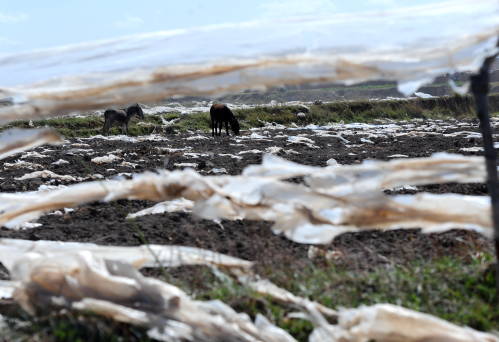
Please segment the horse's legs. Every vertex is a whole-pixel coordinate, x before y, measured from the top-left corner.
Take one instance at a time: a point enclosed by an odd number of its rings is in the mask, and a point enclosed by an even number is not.
[[[218,121],[218,130],[217,135],[220,136],[221,136],[221,134],[223,123],[222,121]]]
[[[229,131],[229,125],[228,121],[225,121],[225,127],[227,136],[230,136]]]
[[[102,133],[107,136],[112,123],[111,120],[112,119],[105,119],[105,123],[104,124]]]
[[[216,126],[215,127],[216,123],[215,121],[212,117],[211,122],[212,135],[214,138],[215,134]]]

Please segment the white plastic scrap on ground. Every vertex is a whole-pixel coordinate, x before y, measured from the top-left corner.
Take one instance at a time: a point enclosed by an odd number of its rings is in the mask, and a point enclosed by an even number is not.
[[[194,202],[183,198],[180,198],[175,200],[170,201],[166,201],[155,204],[153,207],[147,208],[135,213],[131,213],[127,215],[127,218],[134,218],[146,215],[155,214],[161,214],[167,212],[191,212],[194,206]]]
[[[289,136],[288,139],[287,139],[290,144],[300,144],[305,145],[310,148],[317,149],[320,147],[314,144],[316,143],[311,139],[305,137],[299,136]]]
[[[43,167],[41,164],[29,162],[21,160],[17,160],[16,162],[12,163],[4,163],[3,165],[5,170],[12,169],[43,169]]]
[[[33,158],[46,158],[49,156],[42,154],[41,154],[35,151],[30,151],[26,152],[20,156],[20,159]]]
[[[18,177],[14,178],[17,180],[23,180],[37,178],[44,178],[57,179],[65,181],[77,181],[77,178],[74,177],[70,175],[60,175],[53,172],[49,170],[43,170],[41,171],[37,171]]]
[[[118,160],[121,160],[121,157],[119,157],[113,154],[109,154],[109,155],[98,157],[93,158],[92,157],[91,162],[98,164],[102,164],[111,163]]]
[[[174,165],[175,167],[184,168],[195,168],[193,169],[197,168],[198,164],[196,163],[189,163],[185,162],[183,163],[175,163]]]
[[[168,141],[168,138],[162,135],[156,134],[151,134],[149,135],[142,135],[144,136],[133,137],[125,135],[111,135],[109,136],[97,135],[90,137],[86,138],[82,138],[82,140],[95,140],[100,139],[98,140],[117,141],[121,141],[134,143],[138,142],[149,141],[153,141],[157,142],[164,141]]]
[[[208,171],[209,174],[213,174],[217,175],[226,174],[228,173],[226,169],[224,168],[213,168]]]
[[[132,168],[136,168],[139,164],[125,161],[124,161],[120,163],[119,166]]]

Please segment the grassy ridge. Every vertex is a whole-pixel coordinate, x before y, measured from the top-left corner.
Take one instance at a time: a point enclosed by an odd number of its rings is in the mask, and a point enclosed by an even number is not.
[[[369,101],[343,101],[312,105],[307,108],[300,106],[261,106],[250,109],[233,110],[240,121],[243,129],[263,126],[263,122],[272,122],[288,125],[294,123],[298,125],[316,124],[320,125],[335,122],[372,122],[378,119],[405,120],[420,118],[467,118],[475,117],[473,100],[471,96],[455,96],[424,99]],[[210,125],[209,112],[184,115],[173,112],[166,112],[155,115],[146,115],[145,120],[139,122],[136,118],[132,119],[128,132],[133,136],[154,133],[165,133],[161,126],[162,118],[168,120],[180,118],[168,131],[176,130],[180,131],[193,130],[210,131]],[[36,121],[32,124],[36,127],[48,126],[53,127],[66,137],[83,137],[100,134],[103,124],[103,117],[93,116],[79,118],[66,117]],[[492,113],[499,112],[499,94],[494,94],[489,97],[490,109]],[[28,121],[15,121],[4,127],[30,127]],[[120,134],[120,129],[115,127],[111,130],[111,134]],[[305,118],[296,117],[298,112],[306,112]]]

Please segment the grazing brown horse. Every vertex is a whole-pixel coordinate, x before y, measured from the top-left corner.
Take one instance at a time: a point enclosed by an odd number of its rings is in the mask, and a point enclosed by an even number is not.
[[[105,120],[103,130],[103,134],[106,135],[108,134],[109,130],[114,124],[121,125],[122,133],[128,135],[128,124],[131,118],[136,114],[140,119],[144,119],[144,115],[142,109],[138,104],[134,104],[125,109],[108,109],[104,112],[104,116]]]
[[[239,135],[240,127],[238,120],[235,117],[232,111],[224,104],[213,104],[210,109],[211,124],[212,130],[212,136],[219,135],[217,136],[221,136],[222,126],[225,122],[225,127],[227,135],[230,135],[228,126],[230,125],[231,129],[235,135]]]

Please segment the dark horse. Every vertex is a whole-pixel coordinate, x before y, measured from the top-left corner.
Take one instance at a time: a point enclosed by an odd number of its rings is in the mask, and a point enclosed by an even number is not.
[[[232,111],[224,104],[213,104],[210,109],[211,124],[212,130],[212,136],[221,135],[222,126],[224,122],[227,135],[229,135],[229,130],[228,126],[230,125],[231,129],[235,135],[239,135],[240,126]]]
[[[103,134],[106,135],[108,134],[110,128],[114,125],[121,125],[122,133],[128,135],[128,124],[131,118],[136,114],[140,119],[144,119],[144,115],[142,109],[138,104],[134,104],[125,109],[108,109],[104,112],[104,116],[105,120],[103,130]]]

